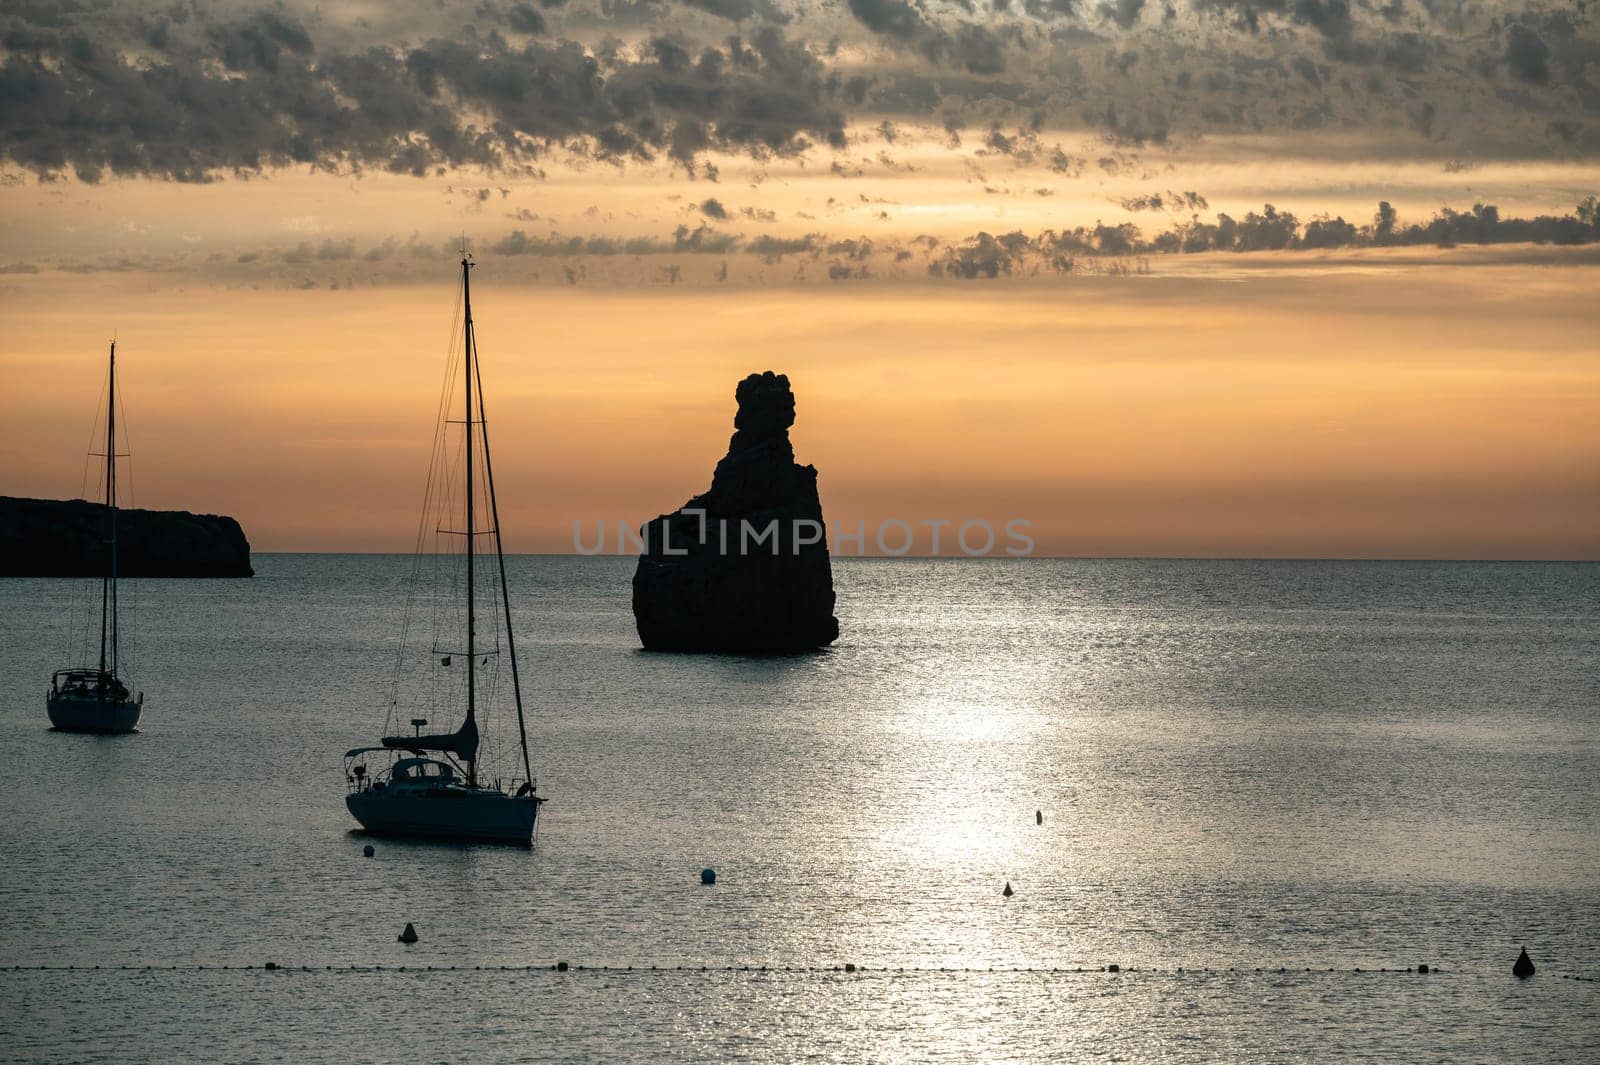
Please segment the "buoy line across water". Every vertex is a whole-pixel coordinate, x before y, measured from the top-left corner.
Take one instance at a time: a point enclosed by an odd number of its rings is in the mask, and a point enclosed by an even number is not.
[[[1126,967],[1114,962],[1098,966],[978,966],[958,967],[867,965],[851,962],[811,965],[679,965],[573,964],[566,961],[504,965],[383,964],[297,965],[269,961],[261,964],[110,964],[102,965],[22,964],[0,965],[0,972],[285,972],[332,972],[341,974],[538,972],[667,973],[840,974],[859,975],[949,975],[1156,976],[1300,976],[1453,975],[1471,971],[1452,969],[1448,973],[1437,966],[1383,967]],[[1561,973],[1560,979],[1578,982],[1600,982],[1600,977]]]

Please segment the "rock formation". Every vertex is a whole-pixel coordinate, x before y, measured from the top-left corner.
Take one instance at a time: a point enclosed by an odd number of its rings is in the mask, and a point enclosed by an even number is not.
[[[710,489],[673,513],[656,518],[641,530],[646,542],[633,579],[633,610],[644,647],[656,650],[765,654],[791,653],[826,646],[838,637],[826,531],[818,495],[816,468],[796,464],[787,431],[795,420],[795,400],[786,376],[767,372],[746,377],[736,388],[738,409],[727,455],[717,464]]]
[[[174,511],[123,509],[118,511],[118,569],[123,577],[252,577],[249,545],[237,521],[229,517]],[[0,577],[74,577],[103,575],[107,564],[105,505],[78,500],[70,501],[0,497]]]

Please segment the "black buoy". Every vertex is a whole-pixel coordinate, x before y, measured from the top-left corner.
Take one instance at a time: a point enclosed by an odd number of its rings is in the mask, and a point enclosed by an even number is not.
[[[853,963],[846,963],[843,970],[847,973],[855,973],[857,970],[857,966]]]
[[[1120,972],[1120,966],[1114,963],[1107,966],[1107,971],[1111,973],[1116,973]]]
[[[1535,974],[1536,968],[1524,946],[1512,969],[1513,975],[1519,978],[1528,978]]]
[[[564,972],[569,970],[569,963],[565,961],[559,961],[556,965],[557,971]]]
[[[271,971],[278,969],[278,965],[273,962],[268,962],[262,967],[266,970]]]
[[[1042,810],[1036,810],[1036,825],[1043,825],[1043,817]]]
[[[1006,882],[1002,892],[1003,897],[1010,899],[1014,895],[1014,891],[1009,882]]]
[[[715,884],[716,880],[716,873],[714,869],[708,867],[703,869],[700,874],[700,881],[703,886],[710,886]]]
[[[407,944],[413,944],[417,942],[419,938],[412,923],[408,922],[403,931],[398,937],[399,942]]]
[[[363,846],[363,857],[373,857],[375,853],[375,848],[370,844]]]
[[[1418,974],[1427,974],[1431,971],[1429,965],[1424,963],[1418,965],[1416,970]]]

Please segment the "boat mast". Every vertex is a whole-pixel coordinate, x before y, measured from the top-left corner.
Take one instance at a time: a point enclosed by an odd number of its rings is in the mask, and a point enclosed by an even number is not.
[[[474,523],[473,448],[473,328],[470,304],[470,277],[471,259],[464,254],[461,261],[463,284],[465,387],[466,524],[465,529],[466,550],[467,652],[467,723],[475,721],[475,621],[474,598],[474,543],[476,533]],[[467,761],[469,784],[476,787],[476,757]]]
[[[110,675],[114,677],[117,671],[118,645],[117,606],[117,524],[115,452],[115,423],[116,401],[115,374],[115,339],[110,346],[108,398],[105,505],[108,513],[108,540],[110,556],[108,569],[102,583],[102,624],[99,671],[103,677],[107,672],[108,635],[110,656]]]
[[[503,548],[486,422],[486,415],[483,399],[481,367],[478,376],[478,403],[480,419],[484,422],[483,447],[496,553],[498,563],[508,647],[526,783],[532,788],[533,780],[520,687],[508,586],[506,578]],[[476,364],[475,337],[473,358]]]

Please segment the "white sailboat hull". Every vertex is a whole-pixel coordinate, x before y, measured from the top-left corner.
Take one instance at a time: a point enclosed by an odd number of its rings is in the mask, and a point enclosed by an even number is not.
[[[142,695],[125,699],[101,699],[91,695],[58,694],[47,698],[47,711],[52,727],[59,731],[108,734],[130,733],[137,730],[142,714]]]
[[[530,846],[540,800],[530,797],[515,797],[488,790],[477,792],[454,789],[445,792],[425,793],[408,789],[378,790],[368,789],[347,795],[347,808],[364,829],[375,834],[451,840],[511,843]]]

